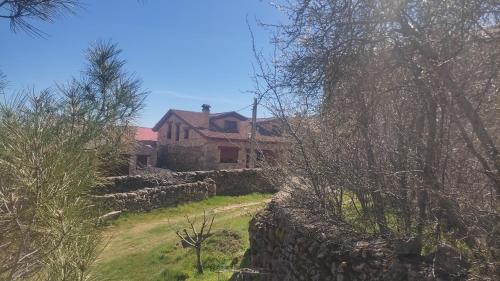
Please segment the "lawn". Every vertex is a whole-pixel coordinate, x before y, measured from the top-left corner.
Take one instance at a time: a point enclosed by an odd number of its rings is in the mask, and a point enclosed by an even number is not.
[[[238,267],[248,246],[248,223],[257,210],[263,207],[266,201],[270,199],[271,195],[259,194],[251,194],[243,196],[232,197],[228,196],[216,196],[204,201],[186,204],[173,208],[158,209],[148,213],[132,213],[124,215],[104,229],[107,244],[96,263],[94,270],[97,277],[104,280],[159,281],[170,280],[174,281],[185,280],[228,280],[233,273],[229,272],[216,273]],[[174,232],[188,226],[184,216],[188,215],[191,219],[201,216],[204,210],[215,215],[211,236],[206,240],[202,253],[205,270],[203,275],[196,274],[194,250],[190,248],[183,248]]]

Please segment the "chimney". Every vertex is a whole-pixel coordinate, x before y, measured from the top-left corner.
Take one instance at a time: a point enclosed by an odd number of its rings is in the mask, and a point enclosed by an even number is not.
[[[202,112],[204,113],[204,117],[203,128],[209,128],[209,120],[210,108],[211,106],[207,104],[203,104],[202,107]]]

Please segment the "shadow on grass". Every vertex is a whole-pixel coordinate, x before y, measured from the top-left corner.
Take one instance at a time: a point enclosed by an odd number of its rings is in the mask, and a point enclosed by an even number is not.
[[[261,281],[265,280],[265,276],[253,273],[247,273],[243,271],[244,272],[235,272],[228,281]],[[241,269],[251,268],[251,264],[250,249],[247,249],[244,254],[238,268]]]
[[[159,280],[178,281],[183,281],[187,280],[190,276],[186,273],[179,271],[174,270],[170,270],[166,269],[168,270],[163,270],[161,274],[161,279],[157,279]]]

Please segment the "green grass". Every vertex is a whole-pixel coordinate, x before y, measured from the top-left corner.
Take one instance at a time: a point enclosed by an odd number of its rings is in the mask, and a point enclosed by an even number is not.
[[[158,209],[148,213],[127,213],[104,229],[104,233],[108,244],[100,256],[94,268],[96,276],[103,280],[159,281],[174,280],[227,280],[231,277],[232,273],[217,273],[217,271],[238,267],[248,246],[248,223],[257,210],[263,207],[265,202],[272,195],[256,194],[234,197],[218,196],[199,202],[186,204],[173,208]],[[204,275],[197,275],[195,267],[195,255],[192,248],[183,248],[174,231],[188,227],[184,215],[194,218],[201,216],[204,211],[215,214],[215,218],[211,236],[206,240],[202,253],[205,270]]]

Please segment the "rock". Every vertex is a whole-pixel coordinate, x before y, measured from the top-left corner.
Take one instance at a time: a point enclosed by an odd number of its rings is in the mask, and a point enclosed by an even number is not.
[[[253,265],[262,266],[269,275],[263,278],[270,281],[279,281],[283,280],[292,281],[307,280],[340,281],[431,281],[431,263],[425,263],[417,250],[420,246],[412,239],[398,241],[399,253],[405,257],[399,258],[394,252],[393,241],[384,238],[365,235],[356,235],[335,225],[335,221],[329,222],[311,220],[307,209],[299,208],[295,209],[288,204],[291,201],[282,201],[282,197],[277,196],[268,206],[251,220],[249,230]]]
[[[355,246],[357,247],[355,248],[365,248],[369,246],[369,243],[366,241],[358,241],[360,242],[356,242]]]
[[[122,211],[113,211],[104,215],[99,218],[102,221],[107,221],[116,219],[121,215]]]
[[[346,271],[348,265],[347,262],[343,261],[339,266],[338,272],[342,272],[341,273],[345,272],[345,269]]]
[[[337,271],[337,266],[335,262],[333,262],[330,267],[330,271],[332,275],[335,275]]]
[[[464,256],[460,254],[457,250],[447,245],[440,245],[437,249],[434,254],[433,267],[435,276],[443,280],[448,280],[452,281],[459,280],[464,280],[464,277],[467,276],[468,270],[471,266]]]
[[[398,256],[420,256],[421,248],[422,248],[421,241],[415,237],[410,237],[408,238],[396,239],[393,243],[394,249],[394,253]]]
[[[361,264],[354,266],[352,266],[353,271],[357,272],[361,272],[364,268],[366,264],[365,263],[361,263]]]
[[[418,273],[416,269],[415,270],[411,264],[407,266],[407,269],[408,281],[418,281]]]
[[[320,250],[316,257],[318,258],[316,259],[321,259],[325,257],[327,255],[327,251],[324,247],[322,250]]]

